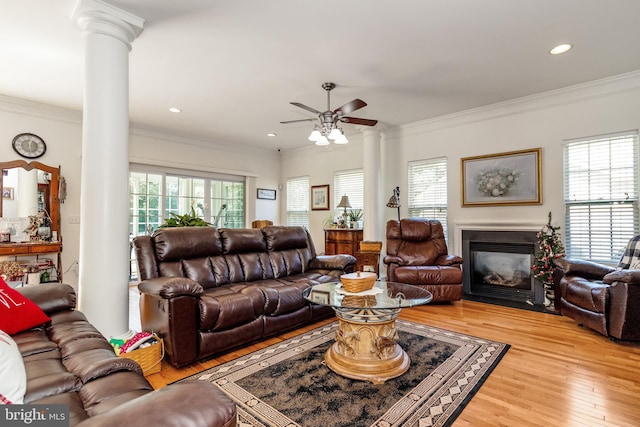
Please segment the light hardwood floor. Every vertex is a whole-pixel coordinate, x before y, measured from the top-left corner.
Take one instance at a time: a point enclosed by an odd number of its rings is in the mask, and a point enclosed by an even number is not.
[[[510,350],[454,423],[454,427],[475,426],[581,426],[640,426],[640,343],[613,342],[565,317],[468,301],[459,301],[451,304],[431,305],[403,310],[399,317],[412,321],[511,344]],[[203,363],[197,363],[182,369],[176,369],[164,362],[160,373],[147,377],[154,387],[159,388],[190,375],[313,328],[319,323],[221,356]],[[133,310],[137,303],[136,292],[131,292]]]

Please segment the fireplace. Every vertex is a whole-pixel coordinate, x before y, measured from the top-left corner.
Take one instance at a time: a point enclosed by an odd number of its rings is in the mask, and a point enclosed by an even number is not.
[[[484,230],[462,230],[463,284],[464,298],[474,300],[530,309],[544,310],[545,294],[543,285],[532,276],[531,269],[537,249],[536,231],[526,230]]]

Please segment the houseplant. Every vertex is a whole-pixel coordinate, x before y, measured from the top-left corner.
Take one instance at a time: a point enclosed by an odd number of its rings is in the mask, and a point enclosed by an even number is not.
[[[348,216],[350,221],[350,228],[356,228],[356,226],[363,216],[363,211],[360,209],[353,209],[348,212]]]
[[[192,204],[190,211],[182,215],[179,215],[174,213],[170,213],[170,218],[167,218],[164,223],[160,226],[161,228],[172,227],[178,227],[201,226],[211,226],[211,223],[207,222],[202,218],[197,215]]]

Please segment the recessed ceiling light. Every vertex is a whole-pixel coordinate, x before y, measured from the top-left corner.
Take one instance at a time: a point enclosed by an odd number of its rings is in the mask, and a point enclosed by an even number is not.
[[[557,54],[561,54],[566,52],[572,48],[572,45],[568,44],[561,44],[555,47],[550,50],[550,54],[557,55]]]
[[[269,137],[273,137],[277,136],[277,134],[272,132],[270,132],[265,135]]]
[[[169,111],[173,113],[179,113],[183,111],[179,108],[175,107],[171,107],[170,109],[169,107]]]

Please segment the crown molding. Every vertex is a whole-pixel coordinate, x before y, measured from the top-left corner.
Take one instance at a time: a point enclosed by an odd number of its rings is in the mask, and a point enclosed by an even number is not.
[[[538,110],[572,104],[589,100],[607,97],[619,94],[632,92],[640,90],[640,70],[632,72],[541,93],[470,109],[450,114],[401,125],[389,130],[389,134],[402,135],[410,135],[477,122]]]
[[[82,111],[32,101],[25,99],[12,97],[0,94],[0,111],[11,113],[16,113],[45,119],[54,120],[80,125],[82,124]]]

